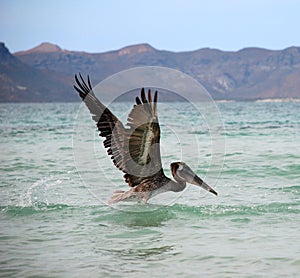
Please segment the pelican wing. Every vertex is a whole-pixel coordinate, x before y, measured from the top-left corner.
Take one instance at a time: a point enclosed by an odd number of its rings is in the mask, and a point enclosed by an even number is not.
[[[126,130],[121,122],[105,105],[101,103],[94,93],[91,84],[90,80],[88,75],[88,82],[87,84],[79,73],[80,81],[76,74],[75,79],[78,86],[74,85],[74,87],[86,105],[92,115],[92,119],[97,123],[97,127],[99,131],[99,135],[106,138],[103,143],[107,151],[108,155],[110,155],[116,167],[121,170],[125,172],[126,168],[124,163],[123,152],[123,148],[126,134]],[[114,156],[111,155],[114,153]]]
[[[152,98],[151,91],[148,89],[148,100],[146,97],[144,87],[141,91],[141,97],[136,97],[136,103],[133,108],[128,117],[128,121],[127,125],[130,129],[127,129],[127,136],[129,152],[132,159],[130,163],[129,172],[124,176],[126,181],[131,186],[136,186],[143,180],[153,178],[158,174],[163,175],[160,151],[160,128],[157,113],[157,91],[155,92],[153,101]]]
[[[159,174],[163,174],[161,160],[159,143],[160,139],[160,129],[157,114],[157,91],[155,94],[153,102],[150,90],[148,92],[148,99],[147,99],[143,88],[141,92],[141,98],[137,97],[136,102],[128,117],[127,129],[125,128],[118,118],[103,104],[99,100],[94,94],[89,77],[87,84],[79,73],[79,78],[75,75],[76,84],[74,87],[88,108],[92,116],[93,120],[97,123],[97,127],[99,131],[99,135],[106,138],[103,143],[107,151],[116,167],[125,173],[124,178],[129,186],[136,186],[146,179],[153,178]]]

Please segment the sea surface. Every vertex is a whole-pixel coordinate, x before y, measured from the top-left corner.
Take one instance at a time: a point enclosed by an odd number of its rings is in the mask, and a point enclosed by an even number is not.
[[[0,169],[1,173],[0,194],[0,277],[299,277],[300,269],[300,102],[226,102],[216,104],[222,124],[212,128],[193,110],[180,103],[174,103],[172,110],[158,106],[162,133],[161,142],[163,165],[166,175],[170,176],[169,165],[171,161],[183,160],[219,193],[217,197],[191,185],[183,192],[158,195],[147,204],[131,202],[110,207],[106,203],[114,189],[127,189],[122,173],[115,169],[104,149],[90,118],[82,119],[78,111],[84,108],[79,103],[23,104],[0,104]],[[125,122],[130,107],[131,103],[117,103],[110,109]],[[86,150],[92,145],[91,154]]]

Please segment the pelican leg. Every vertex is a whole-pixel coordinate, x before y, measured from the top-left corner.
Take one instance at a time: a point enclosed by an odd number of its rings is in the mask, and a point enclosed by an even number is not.
[[[110,199],[108,203],[110,204],[114,204],[119,202],[134,198],[137,196],[135,196],[136,194],[132,190],[128,191],[116,190]]]
[[[142,199],[142,201],[146,204],[150,198],[151,197],[151,193],[147,192],[144,194],[142,195],[144,195]]]

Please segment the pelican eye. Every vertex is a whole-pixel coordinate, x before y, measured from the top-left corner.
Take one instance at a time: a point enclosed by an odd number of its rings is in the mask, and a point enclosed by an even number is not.
[[[182,171],[180,170],[183,170],[183,165],[181,164],[179,164],[178,169],[178,170]]]

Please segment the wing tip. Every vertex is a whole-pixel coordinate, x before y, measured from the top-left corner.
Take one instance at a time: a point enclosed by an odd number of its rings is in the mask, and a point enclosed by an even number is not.
[[[157,114],[157,106],[158,96],[158,92],[156,89],[154,96],[154,102],[153,100],[154,104],[154,113]]]
[[[136,104],[139,105],[144,104],[148,104],[151,111],[152,110],[156,116],[157,112],[157,108],[158,96],[158,90],[155,90],[154,97],[153,99],[152,96],[151,90],[149,87],[148,91],[148,95],[147,93],[148,99],[146,97],[145,88],[143,87],[141,88],[140,97],[136,97]]]
[[[141,94],[141,98],[143,103],[148,103],[145,93],[145,89],[143,88],[142,87]]]
[[[74,87],[74,89],[78,92],[81,98],[84,99],[89,93],[93,93],[92,85],[91,84],[90,77],[91,76],[87,75],[87,84],[86,82],[82,76],[82,75],[79,71],[78,73],[74,75],[75,80],[76,84],[72,86]]]
[[[142,103],[139,97],[136,97],[136,104],[138,105],[142,104]]]

